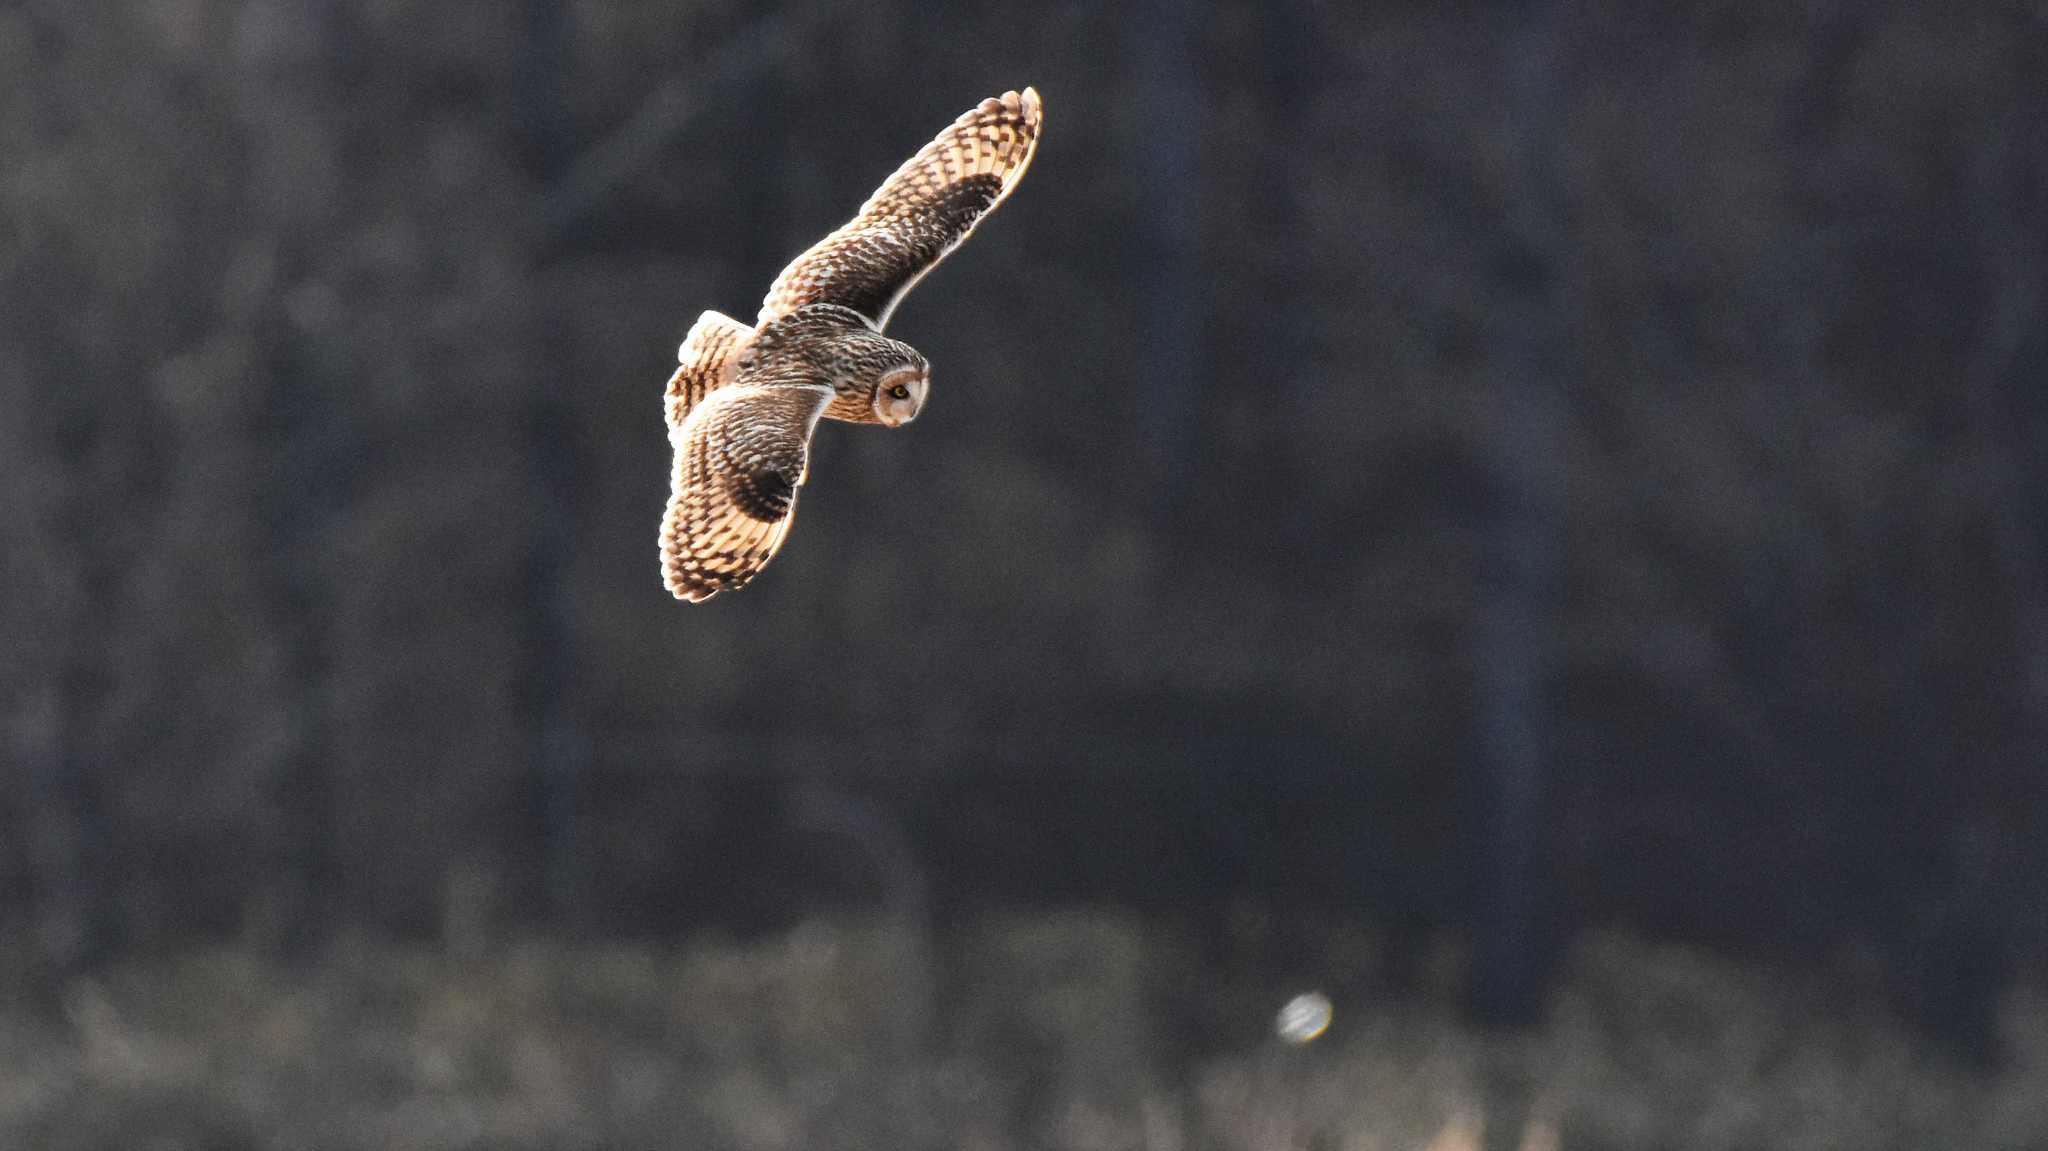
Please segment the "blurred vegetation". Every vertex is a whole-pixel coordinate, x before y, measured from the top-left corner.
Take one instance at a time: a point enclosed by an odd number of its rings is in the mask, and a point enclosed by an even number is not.
[[[662,1147],[741,1151],[826,1147],[1263,1151],[1323,1147],[1474,1151],[1499,1127],[1509,1147],[1727,1149],[2031,1148],[2048,1138],[2048,1000],[2038,990],[2010,995],[1999,1015],[2015,1058],[1996,1076],[1975,1075],[1926,1047],[1884,1011],[1851,1010],[1855,989],[1809,984],[1672,947],[1598,933],[1572,948],[1547,1017],[1527,1032],[1492,1032],[1466,1022],[1458,1001],[1466,948],[1453,936],[1434,940],[1424,967],[1396,976],[1384,933],[1359,918],[1245,906],[1222,946],[1180,924],[1086,911],[994,916],[931,935],[873,920],[818,920],[749,944],[709,938],[673,948],[510,940],[468,959],[452,949],[340,939],[305,968],[283,967],[237,947],[208,947],[115,967],[66,987],[59,1018],[0,1004],[0,1141],[55,1151],[173,1151]],[[1281,972],[1336,999],[1333,1029],[1306,1047],[1284,1047],[1271,1031]],[[1196,1018],[1209,1034],[1197,1048],[1173,1041]]]

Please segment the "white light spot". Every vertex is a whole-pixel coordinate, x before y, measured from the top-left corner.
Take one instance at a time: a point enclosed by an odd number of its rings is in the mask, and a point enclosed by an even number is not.
[[[1319,992],[1308,992],[1296,996],[1284,1005],[1276,1017],[1275,1028],[1280,1039],[1292,1044],[1304,1045],[1321,1036],[1330,1025],[1333,1010],[1331,1001]]]

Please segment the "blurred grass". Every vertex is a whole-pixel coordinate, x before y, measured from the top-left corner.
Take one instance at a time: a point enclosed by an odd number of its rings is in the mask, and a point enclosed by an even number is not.
[[[1589,936],[1567,955],[1547,1015],[1519,1033],[1476,1027],[1456,1009],[1464,949],[1455,937],[1397,950],[1370,922],[1242,907],[1211,922],[1170,922],[1090,909],[988,918],[930,931],[870,922],[812,921],[776,938],[637,947],[529,940],[448,950],[349,937],[297,967],[224,946],[114,966],[39,999],[17,978],[0,998],[0,1146],[51,1149],[418,1149],[669,1147],[758,1151],[787,1148],[1358,1149],[1568,1148],[2016,1148],[2048,1146],[2048,997],[2037,987],[2011,990],[2000,1007],[2006,1056],[1996,1070],[1974,1071],[1946,1056],[1855,988],[1814,974],[1757,968],[1623,935]],[[1293,1049],[1272,1037],[1272,1015],[1289,995],[1313,986],[1336,1000],[1335,1024],[1319,1042]]]

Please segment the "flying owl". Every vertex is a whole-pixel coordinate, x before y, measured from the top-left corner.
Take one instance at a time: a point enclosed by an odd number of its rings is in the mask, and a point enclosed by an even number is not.
[[[665,413],[673,455],[671,492],[660,530],[663,581],[677,598],[695,602],[746,584],[773,558],[787,537],[807,471],[809,443],[820,417],[895,428],[915,420],[927,398],[930,365],[917,349],[881,334],[901,298],[951,251],[1012,191],[1032,160],[1042,124],[1042,103],[1034,88],[985,100],[964,114],[894,172],[847,223],[797,257],[773,282],[752,327],[713,310],[702,313],[679,348],[680,364],[666,386]]]

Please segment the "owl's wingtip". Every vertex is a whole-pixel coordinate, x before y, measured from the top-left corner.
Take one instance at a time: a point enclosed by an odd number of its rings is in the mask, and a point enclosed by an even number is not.
[[[991,112],[1007,108],[1010,113],[1019,115],[1027,125],[1035,127],[1042,121],[1042,99],[1034,86],[1027,86],[1021,91],[1011,90],[983,102],[982,110]]]
[[[666,560],[664,566],[664,580],[671,595],[678,601],[692,604],[705,602],[723,591],[733,590],[726,585],[715,582],[693,582],[687,579],[672,575],[666,570]]]

